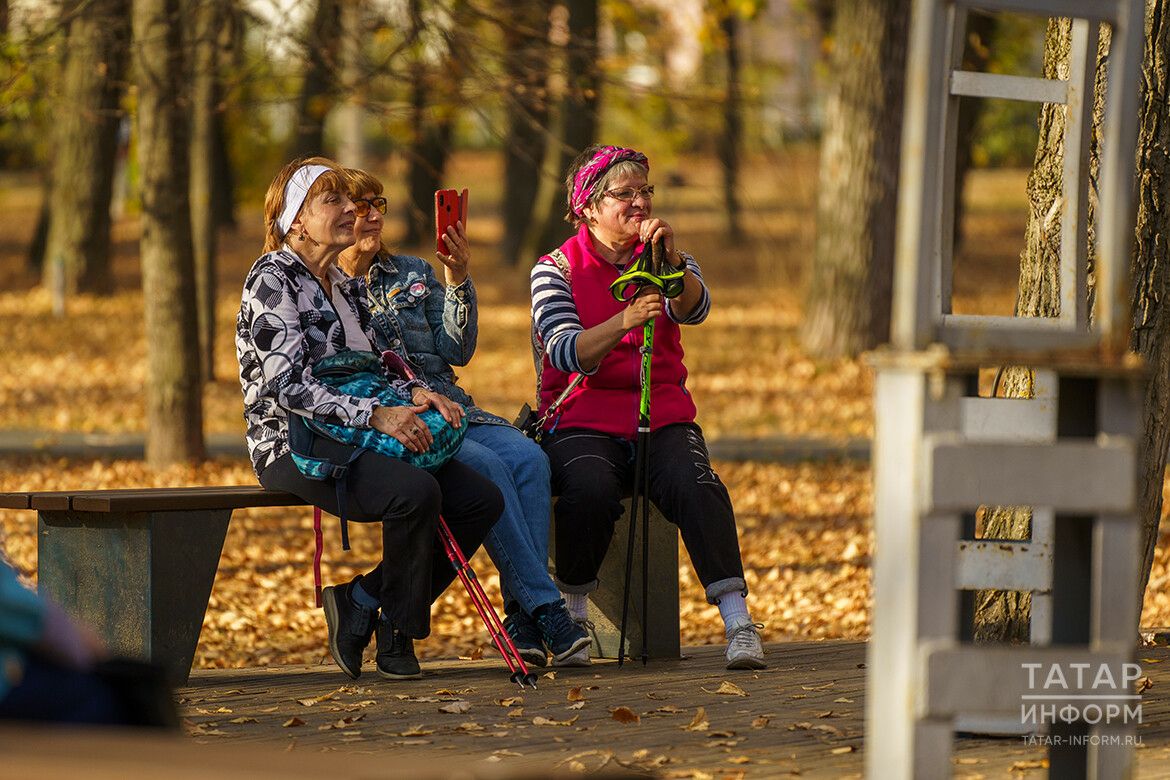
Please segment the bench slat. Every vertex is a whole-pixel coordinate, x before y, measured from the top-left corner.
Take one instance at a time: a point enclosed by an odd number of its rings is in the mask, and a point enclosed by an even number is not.
[[[29,509],[31,506],[31,493],[0,493],[0,508],[7,509]]]
[[[306,502],[291,494],[266,490],[259,486],[231,486],[223,487],[143,488],[109,490],[18,492],[0,493],[0,509],[32,509],[40,511],[66,511],[70,510],[99,512],[170,511],[279,506],[299,506]]]
[[[306,504],[303,500],[291,494],[267,491],[257,486],[232,487],[180,488],[115,491],[90,491],[73,493],[70,507],[77,511],[108,512],[134,512],[227,509],[272,506],[297,506]]]

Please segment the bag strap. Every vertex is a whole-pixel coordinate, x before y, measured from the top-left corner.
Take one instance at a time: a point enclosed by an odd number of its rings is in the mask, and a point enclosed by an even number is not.
[[[531,339],[536,379],[536,398],[538,407],[540,398],[543,368],[544,346],[539,337],[534,319],[531,326]],[[561,272],[571,290],[572,286],[572,275],[571,268],[568,258],[560,248],[556,248],[547,254]],[[571,391],[577,387],[584,378],[581,373],[574,373],[569,385],[553,403],[540,420],[540,425],[544,423],[549,414],[565,400]]]

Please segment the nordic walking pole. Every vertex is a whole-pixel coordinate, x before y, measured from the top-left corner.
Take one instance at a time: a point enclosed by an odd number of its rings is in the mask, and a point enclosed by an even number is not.
[[[619,669],[624,662],[636,525],[640,498],[643,518],[642,571],[642,659],[644,666],[648,660],[648,633],[647,629],[648,603],[649,511],[649,455],[648,451],[650,428],[651,369],[655,318],[644,324],[641,352],[640,394],[637,439],[636,437],[634,480],[629,519],[625,578],[623,590],[622,615],[619,639]],[[666,292],[663,278],[656,273],[662,265],[663,246],[661,240],[645,247],[628,271],[611,285],[611,292],[617,300],[626,301],[625,292],[632,284],[639,291],[647,285],[653,285]],[[682,287],[672,285],[676,296]],[[682,274],[677,274],[678,282]]]
[[[649,508],[648,489],[648,441],[650,430],[650,374],[655,320],[651,319],[644,325],[640,382],[641,386],[637,437],[635,447],[635,462],[633,490],[631,500],[622,614],[619,643],[619,668],[623,665],[625,657],[625,643],[628,621],[628,613],[636,527],[639,508],[643,509],[642,612],[642,658],[644,665],[647,660],[647,641],[646,612],[648,597],[648,512]],[[638,505],[642,498],[642,507]]]
[[[444,519],[440,515],[438,532],[448,558],[469,595],[475,608],[485,624],[497,649],[502,655],[511,674],[510,679],[522,687],[529,686],[536,689],[536,675],[530,672],[511,639],[508,635],[469,562],[459,546]]]

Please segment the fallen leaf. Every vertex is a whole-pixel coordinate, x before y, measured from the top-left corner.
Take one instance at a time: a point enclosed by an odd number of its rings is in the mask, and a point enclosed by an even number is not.
[[[507,713],[507,717],[512,718],[522,717],[524,713],[524,708],[519,707],[511,710]]]
[[[840,697],[836,699],[835,698],[834,703],[854,703],[854,700],[844,697]]]
[[[708,731],[709,725],[704,707],[699,707],[696,712],[690,724],[681,728],[688,731]]]
[[[761,716],[754,719],[751,724],[752,728],[760,729],[766,727],[770,721],[770,718],[765,716]]]
[[[287,728],[290,727],[297,727],[305,725],[305,721],[299,718],[294,716],[285,721],[282,725]]]
[[[1041,769],[1049,767],[1049,762],[1046,757],[1045,759],[1016,761],[1010,766],[1009,771],[1021,771],[1033,769]]]
[[[451,714],[463,714],[467,712],[471,709],[471,703],[465,700],[458,700],[442,706],[437,709],[441,712]]]
[[[509,697],[495,700],[495,703],[503,707],[510,707],[514,705],[521,704],[524,702],[523,697],[519,696]]]
[[[475,722],[465,722],[460,724],[457,728],[458,731],[470,732],[477,731],[481,731],[485,730],[483,726]]]
[[[640,716],[629,708],[624,706],[620,706],[610,711],[612,719],[620,723],[626,724],[633,723],[640,723]]]
[[[579,716],[575,716],[568,720],[559,721],[543,717],[544,716],[536,716],[532,721],[533,725],[543,726],[570,726],[578,720]]]
[[[672,714],[678,714],[686,711],[685,709],[677,707],[673,705],[665,705],[654,710],[655,713]]]
[[[574,710],[579,710],[583,708],[586,703],[584,700],[581,700],[567,706],[567,709]]]
[[[827,711],[822,711],[815,714],[815,718],[822,719],[834,717],[833,710],[825,710]]]
[[[739,755],[741,756],[731,757],[726,759],[726,763],[736,764],[740,765],[750,763],[751,759],[745,755]]]
[[[806,691],[817,691],[824,690],[831,687],[835,685],[835,681],[831,681],[820,685],[812,686],[801,685],[802,689]]]
[[[1140,694],[1154,686],[1153,681],[1147,676],[1139,678],[1136,682],[1135,693]]]
[[[459,660],[474,661],[482,660],[484,653],[482,646],[476,646],[469,654],[457,656]]]
[[[748,696],[750,695],[737,685],[728,681],[722,681],[718,689],[711,691],[705,688],[701,688],[704,692],[723,695]]]
[[[841,747],[833,748],[831,751],[832,754],[843,754],[850,753],[854,751],[854,746],[843,746]]]
[[[269,707],[261,708],[259,712],[266,713],[271,713],[276,711],[280,708],[277,706],[273,706]]]
[[[296,700],[302,705],[306,707],[314,706],[315,704],[335,698],[342,689],[338,689],[316,697]]]
[[[419,724],[411,727],[400,733],[399,736],[408,737],[423,736],[433,734],[434,730],[425,730],[423,724]]]
[[[549,671],[542,675],[542,677],[551,680],[555,680],[557,672],[553,671]]]
[[[707,736],[709,739],[714,738],[730,738],[736,736],[735,731],[725,730],[711,731]]]
[[[259,721],[253,717],[240,717],[234,718],[229,721],[230,723],[237,724],[258,723]]]
[[[582,693],[581,687],[573,687],[568,690],[566,698],[569,702],[584,701],[585,697]]]

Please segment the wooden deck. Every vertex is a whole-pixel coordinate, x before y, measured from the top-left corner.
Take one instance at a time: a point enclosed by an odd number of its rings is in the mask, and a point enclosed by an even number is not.
[[[123,733],[75,738],[59,731],[24,732],[0,729],[0,778],[66,776],[108,777],[153,776],[165,765],[168,777],[422,777],[447,778],[542,777],[602,769],[601,775],[711,778],[768,777],[860,777],[863,769],[864,682],[866,673],[864,642],[777,643],[769,646],[769,669],[758,672],[727,672],[718,647],[689,648],[683,660],[617,667],[610,661],[585,669],[560,669],[539,679],[539,689],[522,691],[509,681],[499,658],[425,662],[422,680],[394,682],[381,680],[368,662],[362,679],[352,682],[331,665],[195,672],[179,694],[187,736],[161,738]],[[1170,647],[1140,649],[1138,658],[1153,685],[1144,694],[1137,776],[1170,778]],[[955,743],[955,777],[1044,777],[1044,747],[1025,744],[1021,738],[962,738]]]
[[[425,662],[422,680],[395,682],[381,680],[368,662],[362,679],[352,682],[331,666],[194,672],[189,687],[180,692],[188,733],[197,743],[268,743],[299,752],[338,751],[381,754],[392,750],[396,757],[438,765],[522,770],[645,769],[666,777],[747,776],[850,777],[862,774],[865,644],[858,642],[796,642],[769,645],[769,668],[759,672],[729,672],[723,668],[721,647],[689,648],[680,661],[631,664],[620,670],[610,661],[585,669],[545,670],[537,690],[520,690],[508,680],[500,660]],[[1146,648],[1137,654],[1154,685],[1144,693],[1140,777],[1170,777],[1170,671],[1170,648]],[[956,744],[955,776],[1043,776],[1044,749],[1017,738],[986,739],[961,738]]]

